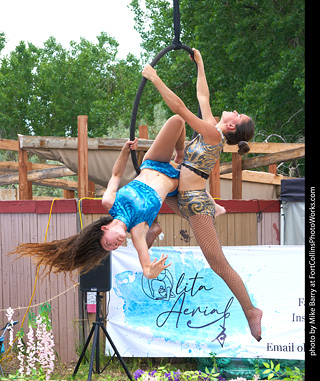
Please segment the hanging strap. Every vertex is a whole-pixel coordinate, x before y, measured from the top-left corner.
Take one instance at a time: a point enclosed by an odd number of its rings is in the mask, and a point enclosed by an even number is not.
[[[174,38],[172,42],[172,44],[176,45],[176,48],[174,49],[181,49],[181,46],[182,44],[180,40],[180,15],[179,4],[179,0],[173,0],[173,13],[174,33]]]

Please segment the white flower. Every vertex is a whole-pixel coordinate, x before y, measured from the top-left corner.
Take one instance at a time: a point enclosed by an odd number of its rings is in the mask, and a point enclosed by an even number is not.
[[[12,318],[14,313],[14,310],[10,307],[9,307],[6,312],[6,315],[9,322],[12,322]]]
[[[23,352],[24,346],[20,337],[18,340],[17,346],[19,350],[18,356],[17,357],[20,363],[20,366],[19,371],[18,369],[20,375],[23,376],[24,372],[24,356]]]
[[[34,340],[34,334],[33,329],[30,325],[29,330],[29,331],[27,335],[28,339],[27,347],[27,351],[26,351],[28,355],[26,361],[27,365],[26,366],[26,375],[30,375],[32,370],[36,370],[36,361],[37,363],[36,354],[36,344]]]
[[[159,378],[155,377],[145,374],[143,375],[142,376],[142,380],[145,381],[158,381],[158,379]]]
[[[9,345],[12,346],[13,344],[13,319],[14,310],[10,307],[9,307],[6,312],[6,314],[8,321],[8,322],[12,325],[8,326],[9,336]]]

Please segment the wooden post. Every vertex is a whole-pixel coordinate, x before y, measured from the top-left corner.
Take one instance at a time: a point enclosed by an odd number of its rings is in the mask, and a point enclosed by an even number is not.
[[[88,197],[93,198],[95,197],[95,184],[94,182],[89,180],[88,183]]]
[[[28,154],[26,150],[21,149],[19,144],[18,151],[18,162],[19,184],[19,199],[21,200],[25,200],[32,199],[32,182],[28,183],[27,177],[28,173],[28,169],[31,169],[31,163],[28,163]]]
[[[87,132],[87,126],[88,116],[82,115],[78,117],[78,198],[88,197],[89,194],[88,189],[88,155]]]
[[[242,199],[242,160],[241,156],[237,153],[232,153],[232,198],[235,199]]]
[[[63,198],[68,199],[73,199],[74,197],[74,192],[73,190],[63,189]]]
[[[144,139],[148,139],[148,126],[146,125],[140,125],[139,128],[139,138]]]
[[[209,191],[212,197],[215,198],[221,198],[220,183],[220,159],[218,159],[209,177]],[[219,122],[219,117],[214,117],[217,123]]]
[[[32,183],[33,185],[32,181],[28,181],[28,186],[27,184],[28,190],[28,195],[29,199],[33,199]],[[31,171],[32,169],[32,163],[27,161],[27,171]]]
[[[273,174],[277,175],[277,164],[272,164],[268,166],[268,172]]]
[[[218,159],[209,177],[209,191],[212,197],[215,198],[221,198],[220,183],[220,159]]]
[[[148,139],[148,126],[146,125],[140,125],[139,128],[139,139]],[[143,158],[145,153],[143,151],[139,151],[138,154],[137,160],[139,165],[139,167],[142,163]]]

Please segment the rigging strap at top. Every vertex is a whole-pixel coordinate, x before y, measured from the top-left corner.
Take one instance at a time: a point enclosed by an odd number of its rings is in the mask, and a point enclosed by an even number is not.
[[[179,0],[173,0],[173,13],[174,33],[174,38],[172,42],[172,43],[176,45],[176,49],[180,49],[182,44],[181,45],[180,38],[180,15],[179,4]]]

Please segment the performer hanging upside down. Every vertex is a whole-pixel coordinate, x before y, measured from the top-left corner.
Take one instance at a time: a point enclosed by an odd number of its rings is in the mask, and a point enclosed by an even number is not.
[[[238,144],[240,155],[249,151],[248,141],[254,136],[254,124],[250,117],[236,111],[230,112],[224,111],[218,124],[211,111],[209,100],[209,91],[206,79],[203,61],[199,51],[194,49],[194,58],[198,67],[197,90],[197,96],[201,110],[203,119],[199,118],[188,109],[180,98],[169,89],[158,76],[156,70],[149,65],[145,67],[142,73],[145,78],[151,81],[158,90],[171,110],[180,116],[182,120],[188,123],[198,134],[186,148],[181,168],[178,197],[178,203],[176,197],[167,197],[166,202],[175,212],[188,220],[194,233],[196,239],[213,271],[224,280],[236,297],[241,305],[248,322],[252,335],[260,342],[261,336],[261,327],[262,311],[252,305],[248,293],[242,280],[235,270],[231,267],[223,253],[214,225],[215,213],[216,206],[214,201],[206,190],[206,181],[222,151],[225,143],[233,145]],[[220,208],[219,213],[224,212]]]
[[[140,174],[132,181],[118,190],[121,178],[124,172],[131,149],[136,150],[138,138],[133,141],[127,141],[114,165],[111,178],[103,196],[102,205],[106,208],[110,215],[92,223],[75,235],[65,239],[42,243],[25,243],[20,245],[10,253],[22,256],[29,255],[36,257],[37,265],[44,265],[48,272],[66,272],[77,270],[88,270],[97,264],[111,251],[122,245],[126,237],[126,232],[130,232],[133,244],[138,253],[144,276],[150,279],[156,278],[169,264],[165,264],[167,256],[161,255],[160,259],[151,262],[148,250],[155,238],[160,232],[157,225],[153,223],[167,194],[177,194],[180,171],[173,167],[170,163],[175,150],[176,154],[174,161],[178,163],[182,163],[185,141],[185,122],[178,116],[172,116],[164,125],[144,157]],[[146,233],[149,228],[148,241],[146,239]]]
[[[120,246],[125,238],[126,231],[130,232],[133,244],[137,251],[144,275],[149,279],[158,277],[161,271],[170,265],[165,265],[166,257],[161,256],[160,260],[151,262],[148,249],[155,238],[146,240],[146,234],[149,228],[149,238],[153,233],[152,221],[154,221],[167,194],[177,194],[180,171],[176,169],[169,163],[173,155],[174,150],[176,150],[175,163],[182,163],[185,139],[185,123],[179,116],[172,116],[164,125],[144,157],[140,174],[130,183],[118,190],[119,184],[127,162],[130,151],[126,149],[123,150],[114,166],[112,175],[106,191],[103,196],[102,204],[114,219],[110,224],[102,227],[104,233],[100,241],[103,248],[107,250],[113,250]],[[158,230],[155,235],[159,234]]]

